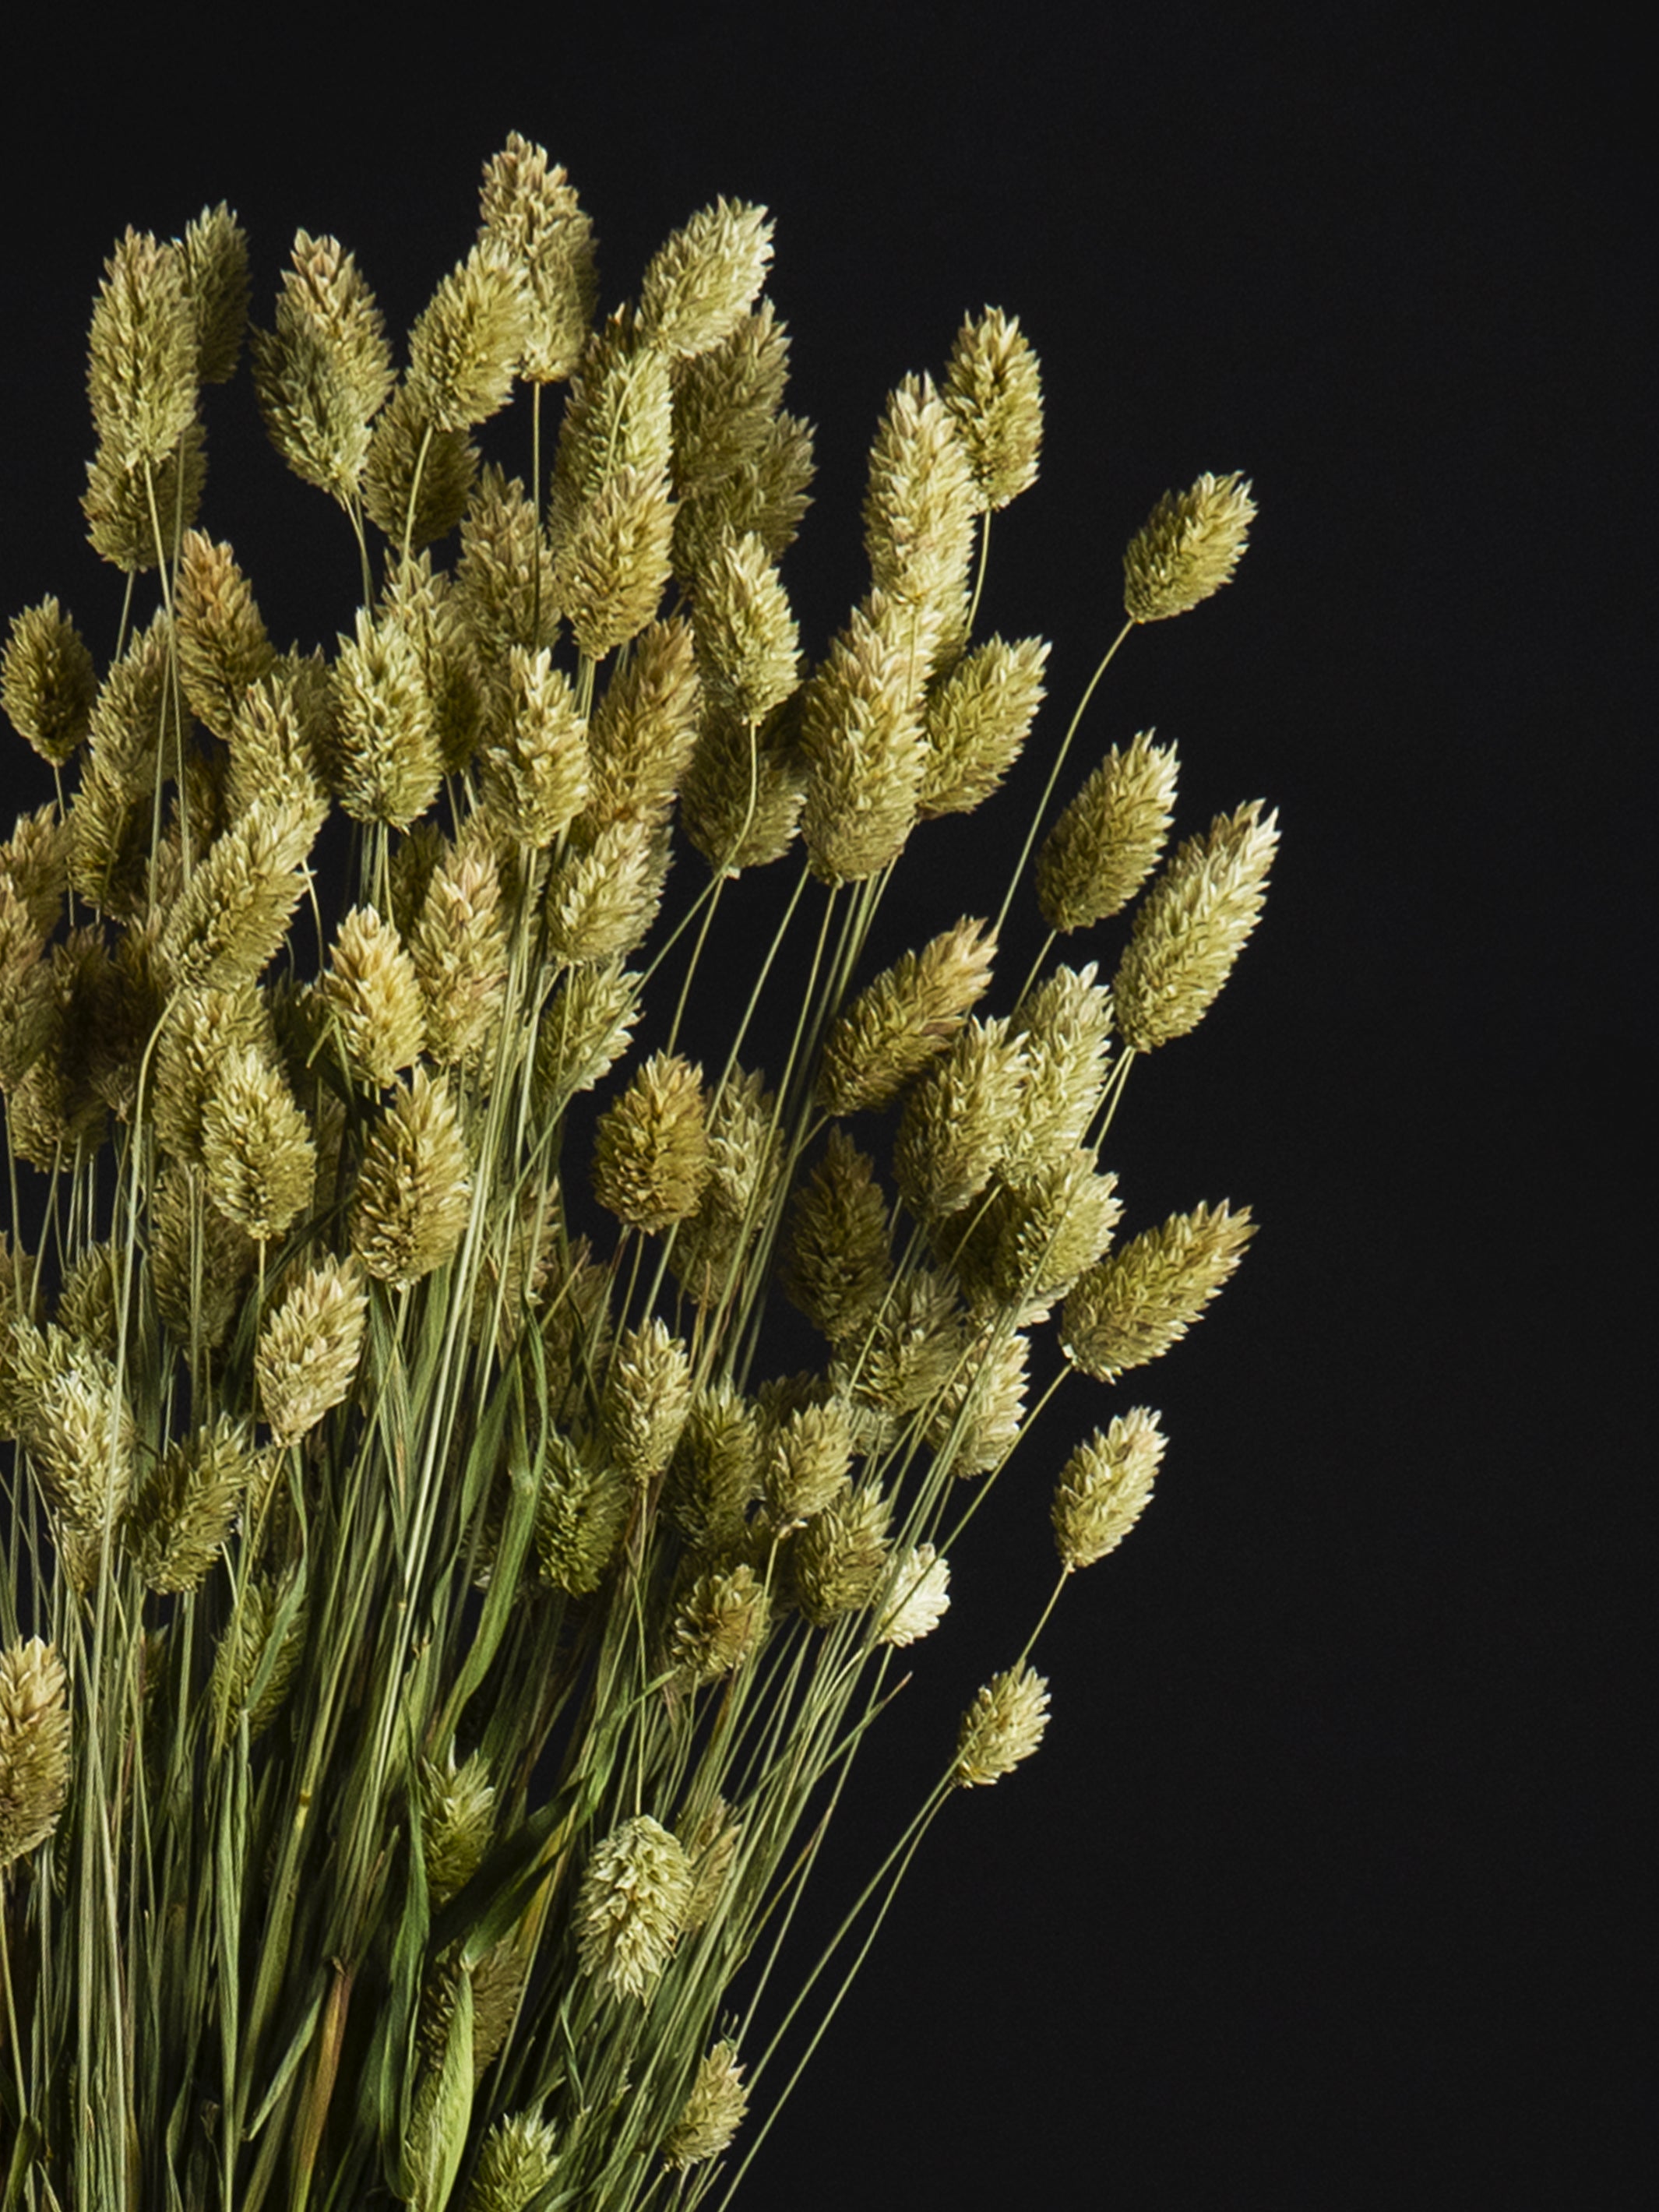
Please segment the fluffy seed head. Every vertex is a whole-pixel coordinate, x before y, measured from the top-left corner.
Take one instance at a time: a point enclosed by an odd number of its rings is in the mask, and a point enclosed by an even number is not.
[[[444,1762],[422,1759],[420,1770],[422,1855],[428,1884],[436,1903],[441,1905],[465,1887],[481,1863],[492,1835],[495,1791],[489,1778],[489,1763],[482,1751],[475,1751],[457,1768],[452,1747]]]
[[[994,635],[959,660],[945,678],[928,693],[925,721],[927,754],[918,810],[924,819],[974,809],[998,788],[1024,744],[1045,690],[1042,678],[1049,650],[1047,641],[1028,638],[1011,646]]]
[[[972,555],[975,514],[981,503],[957,419],[926,376],[907,378],[891,395],[872,448],[869,480],[864,507],[865,540],[873,584],[893,598],[928,606],[943,615],[962,586]]]
[[[551,2124],[527,2113],[502,2117],[483,2138],[466,2204],[466,2212],[522,2212],[555,2177],[557,2169],[556,2134]]]
[[[550,1442],[537,1501],[532,1537],[544,1581],[571,1596],[589,1595],[599,1585],[619,1542],[631,1499],[630,1486],[626,1476],[609,1468],[591,1465],[565,1437],[555,1437]]]
[[[369,450],[371,423],[392,388],[394,377],[382,316],[353,258],[331,237],[313,238],[303,230],[297,233],[276,302],[273,332],[252,331],[251,350],[256,393],[270,440],[293,472],[344,502],[360,482]]]
[[[725,538],[697,574],[695,588],[695,624],[699,667],[705,693],[729,714],[744,724],[757,725],[795,691],[799,682],[799,637],[782,582],[762,539],[752,532]]]
[[[68,1796],[70,1764],[70,1730],[65,1672],[57,1651],[37,1637],[0,1650],[0,1871],[39,1847],[52,1836]]]
[[[1148,1503],[1167,1441],[1158,1426],[1158,1414],[1138,1407],[1114,1419],[1107,1431],[1098,1430],[1071,1455],[1060,1475],[1051,1509],[1059,1555],[1068,1573],[1100,1559],[1120,1544]]]
[[[824,1156],[795,1195],[782,1278],[787,1294],[832,1343],[840,1344],[861,1332],[881,1302],[888,1281],[890,1245],[886,1205],[874,1178],[873,1163],[840,1129],[831,1128]]]
[[[367,1300],[356,1265],[349,1259],[343,1262],[325,1260],[294,1280],[269,1315],[260,1332],[255,1359],[255,1379],[261,1412],[278,1443],[287,1445],[308,1431],[348,1395],[359,1364],[365,1327]]]
[[[609,1993],[645,2000],[668,1961],[682,1929],[691,1895],[694,1877],[686,1854],[675,1837],[650,1815],[637,1815],[611,1832],[594,1850],[582,1879],[574,1914],[579,1959],[583,1971],[599,1979]]]
[[[164,1594],[196,1590],[205,1579],[230,1533],[239,1507],[258,1466],[246,1425],[222,1413],[212,1426],[171,1443],[132,1500],[123,1535],[148,1588]]]
[[[1006,1775],[1036,1749],[1048,1724],[1048,1681],[1028,1665],[1002,1673],[980,1689],[962,1722],[953,1779],[957,1787],[987,1786]]]
[[[750,1565],[740,1564],[730,1571],[702,1573],[688,1586],[676,1607],[669,1629],[668,1659],[693,1686],[724,1680],[758,1650],[764,1640],[770,1611],[768,1587]]]
[[[618,1335],[610,1359],[600,1407],[600,1430],[612,1464],[620,1474],[641,1486],[654,1480],[669,1466],[691,1406],[690,1362],[684,1346],[671,1334],[664,1322],[655,1318]]]
[[[529,313],[517,372],[531,383],[558,380],[569,376],[580,356],[597,296],[592,227],[562,166],[550,166],[546,150],[511,133],[503,149],[485,166],[480,197],[480,243],[518,268],[528,297]]]
[[[68,761],[88,732],[97,686],[92,657],[70,618],[62,613],[55,598],[49,598],[13,618],[0,678],[0,697],[15,729],[44,760],[59,766]]]
[[[483,758],[486,794],[490,810],[515,839],[541,850],[550,847],[588,802],[590,775],[586,728],[568,678],[553,666],[549,651],[532,653],[515,643],[508,648],[509,694],[506,731],[501,739],[485,749]]]
[[[352,640],[342,636],[331,680],[338,739],[342,804],[353,818],[404,829],[430,805],[441,781],[442,763],[435,732],[433,701],[422,659],[406,626],[392,618],[380,621],[359,608]]]
[[[1230,581],[1248,542],[1248,527],[1256,514],[1249,481],[1235,472],[1220,478],[1205,473],[1186,493],[1165,493],[1125,555],[1125,608],[1132,621],[1142,623],[1170,617],[1191,609]]]
[[[1218,996],[1261,912],[1268,874],[1278,844],[1277,814],[1261,818],[1260,801],[1251,801],[1231,817],[1218,817],[1206,834],[1184,842],[1140,904],[1112,989],[1121,1034],[1129,1048],[1146,1052],[1192,1030]]]
[[[906,954],[875,980],[839,1017],[826,1043],[818,1078],[819,1097],[829,1113],[844,1115],[886,1103],[937,1054],[951,1046],[968,1013],[988,986],[997,942],[984,922],[963,919],[915,954]]]
[[[945,378],[945,398],[969,455],[978,508],[1001,508],[1036,480],[1043,427],[1041,377],[1036,356],[1015,319],[988,307],[978,319],[965,320],[953,348]]]
[[[185,288],[185,267],[182,249],[129,229],[112,251],[95,304],[89,339],[88,392],[100,448],[110,461],[124,469],[154,468],[171,454],[194,419],[197,402],[197,341]]]
[[[384,1088],[418,1059],[425,1042],[424,1003],[416,966],[395,930],[372,906],[353,908],[340,925],[322,986],[322,1002],[337,1025],[349,1066],[358,1079],[376,1088]]]
[[[1013,1138],[1026,1084],[1026,1056],[1024,1042],[1005,1019],[974,1019],[959,1034],[944,1055],[923,1073],[907,1101],[894,1146],[894,1177],[908,1206],[919,1219],[934,1222],[958,1211],[981,1191]]]
[[[1039,906],[1051,927],[1062,933],[1084,928],[1119,912],[1133,897],[1163,851],[1170,823],[1177,775],[1176,749],[1152,746],[1151,732],[1142,732],[1122,751],[1115,746],[1059,817],[1039,852],[1036,878]]]
[[[474,834],[460,850],[447,853],[431,875],[409,948],[422,996],[426,1051],[441,1066],[472,1067],[487,1060],[495,1036],[506,994],[508,962],[499,866],[485,839]]]
[[[208,1194],[216,1206],[257,1243],[265,1243],[285,1234],[312,1198],[318,1157],[306,1120],[281,1074],[254,1052],[240,1048],[227,1054],[217,1066],[202,1112],[202,1142]]]
[[[772,1520],[780,1529],[797,1526],[825,1510],[847,1486],[854,1449],[852,1425],[845,1405],[837,1399],[796,1406],[772,1425],[766,1437],[762,1462],[762,1489]]]
[[[466,1224],[471,1204],[471,1164],[454,1106],[446,1091],[417,1066],[410,1084],[399,1084],[392,1103],[368,1136],[350,1220],[350,1246],[368,1273],[401,1289],[453,1259]]]
[[[890,1500],[872,1486],[847,1492],[817,1514],[796,1536],[789,1555],[794,1596],[802,1613],[814,1626],[825,1626],[840,1615],[872,1603],[882,1587],[888,1566],[887,1531],[891,1512]]]
[[[462,431],[494,416],[510,396],[514,371],[529,335],[531,303],[520,272],[508,259],[494,258],[488,243],[477,246],[441,282],[410,332],[409,389],[420,411],[441,431]]]
[[[549,955],[559,964],[569,968],[622,957],[633,951],[647,935],[659,904],[669,856],[665,838],[650,821],[619,820],[600,828],[586,848],[572,854],[550,874],[544,898]]]
[[[878,1625],[877,1642],[906,1647],[933,1632],[950,1605],[948,1561],[939,1557],[932,1543],[913,1548],[894,1571],[889,1597]]]
[[[554,573],[554,593],[582,653],[595,662],[639,635],[653,618],[671,575],[674,510],[665,468],[647,472],[626,466],[617,471],[577,512],[557,548]]]
[[[827,883],[863,879],[888,866],[902,849],[915,823],[927,757],[921,725],[923,691],[939,631],[937,614],[926,604],[906,605],[877,591],[852,617],[801,693],[801,743],[810,768],[802,828],[814,872]]]
[[[222,202],[188,223],[182,243],[183,286],[196,340],[198,376],[202,384],[228,381],[234,374],[246,325],[248,295],[248,241],[232,210]]]
[[[771,256],[772,226],[764,208],[721,200],[702,210],[665,241],[647,268],[641,291],[640,327],[651,343],[666,356],[684,357],[703,354],[728,337],[750,310],[763,283]]]
[[[711,1166],[701,1070],[676,1054],[656,1054],[641,1066],[625,1091],[602,1115],[594,1139],[592,1181],[601,1204],[629,1226],[656,1232],[695,1212]]]
[[[718,2156],[730,2146],[747,2112],[748,2094],[742,2083],[743,2067],[736,2063],[736,2045],[728,2039],[717,2043],[701,2062],[684,2104],[663,2148],[664,2160],[672,2170],[682,2171],[692,2165]]]
[[[270,672],[276,659],[251,590],[228,543],[216,544],[200,531],[191,531],[185,536],[177,588],[177,621],[179,667],[187,701],[192,711],[216,736],[228,739],[238,708],[252,686]]]
[[[1200,1206],[1189,1214],[1176,1215],[1107,1255],[1078,1281],[1066,1300],[1061,1319],[1061,1347],[1074,1364],[1099,1380],[1110,1381],[1119,1373],[1160,1356],[1179,1340],[1234,1272],[1255,1228],[1247,1207],[1234,1214],[1224,1202],[1218,1207]]]

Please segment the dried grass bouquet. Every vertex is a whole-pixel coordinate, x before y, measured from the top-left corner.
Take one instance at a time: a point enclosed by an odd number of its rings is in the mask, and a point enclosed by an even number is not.
[[[1017,323],[992,310],[963,324],[940,378],[903,380],[875,433],[864,513],[870,574],[842,630],[810,666],[779,566],[808,506],[812,432],[782,408],[788,338],[763,295],[771,228],[761,208],[716,202],[661,246],[631,303],[598,322],[591,225],[562,172],[517,136],[485,167],[477,239],[415,322],[400,370],[366,278],[337,240],[299,234],[267,328],[246,331],[246,240],[223,206],[168,244],[130,231],[113,248],[90,325],[89,538],[127,587],[105,666],[52,598],[11,623],[3,701],[58,787],[0,846],[0,1047],[12,1222],[0,1269],[0,1428],[9,1437],[0,1625],[0,2179],[5,2212],[685,2208],[738,2187],[780,2093],[783,2031],[827,2014],[921,1837],[956,1792],[1006,1777],[1042,1736],[1049,1693],[1018,1629],[830,1954],[802,1977],[784,1943],[849,1764],[948,1601],[948,1555],[1040,1408],[1075,1373],[1079,1401],[1168,1350],[1229,1278],[1252,1231],[1249,1213],[1206,1203],[1125,1240],[1102,1146],[1135,1058],[1193,1029],[1223,985],[1260,909],[1277,830],[1253,803],[1164,854],[1177,763],[1146,733],[1108,751],[1050,820],[1079,708],[994,919],[942,915],[930,942],[870,974],[871,926],[906,848],[998,791],[1042,699],[1046,644],[976,635],[990,519],[1035,478],[1042,420],[1037,361]],[[233,377],[246,340],[263,421],[283,460],[338,507],[361,556],[362,600],[330,648],[278,650],[230,546],[204,530],[204,387]],[[1124,629],[1189,610],[1231,577],[1254,508],[1238,477],[1207,477],[1158,505],[1127,556]],[[1155,1411],[1104,1412],[1051,1480],[1055,1588],[1117,1545],[1146,1505],[1165,1448]],[[527,386],[527,480],[483,463],[473,431]],[[995,970],[1010,902],[1035,893],[1048,939],[1023,981]],[[778,864],[793,884],[715,960],[714,920]],[[1096,927],[1134,905],[1109,987],[1097,972]]]

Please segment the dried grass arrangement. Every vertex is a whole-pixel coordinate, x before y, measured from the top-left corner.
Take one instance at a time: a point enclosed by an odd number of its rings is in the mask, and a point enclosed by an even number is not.
[[[91,322],[89,537],[127,583],[106,666],[52,598],[16,617],[3,659],[5,712],[56,773],[58,795],[0,844],[0,1048],[12,1223],[0,1275],[6,1572],[0,1584],[0,2195],[7,2212],[686,2208],[740,2187],[781,2093],[783,2031],[828,2015],[925,1833],[957,1791],[1006,1777],[1043,1735],[1048,1687],[1030,1661],[1043,1620],[1010,1627],[1010,1665],[976,1694],[831,1953],[801,1975],[785,1940],[850,1763],[949,1600],[947,1558],[1040,1409],[1073,1375],[1079,1403],[1179,1340],[1239,1263],[1249,1214],[1206,1204],[1124,1241],[1103,1144],[1134,1060],[1195,1026],[1260,912],[1277,828],[1253,803],[1164,855],[1177,764],[1148,734],[1107,751],[1055,815],[1079,705],[994,919],[942,915],[932,941],[871,975],[870,931],[893,871],[930,820],[991,799],[1026,739],[1043,693],[1045,643],[976,635],[991,518],[1035,478],[1042,425],[1038,363],[1018,324],[993,311],[964,323],[940,376],[902,382],[876,431],[864,514],[870,574],[843,629],[809,666],[779,566],[808,506],[812,432],[782,409],[788,338],[763,295],[771,240],[763,210],[717,202],[667,240],[629,305],[598,321],[592,228],[562,172],[518,137],[485,167],[477,240],[413,325],[400,371],[366,277],[335,240],[298,235],[268,329],[246,330],[246,240],[222,206],[169,244],[129,232],[112,252]],[[204,386],[230,379],[246,344],[263,421],[282,459],[337,504],[361,554],[362,599],[331,650],[278,650],[230,546],[203,531]],[[1155,1411],[1104,1413],[1048,1483],[1060,1590],[1119,1543],[1146,1504],[1165,1447]],[[1163,500],[1127,553],[1123,629],[1188,611],[1232,576],[1254,507],[1232,475]],[[702,963],[714,909],[774,866],[795,880],[749,975]],[[525,387],[529,485],[482,461],[472,433]],[[1043,957],[1011,988],[994,966],[1009,903],[1025,896],[1049,926]],[[1052,951],[1133,906],[1111,984]],[[781,1300],[815,1330],[816,1364],[774,1371]]]

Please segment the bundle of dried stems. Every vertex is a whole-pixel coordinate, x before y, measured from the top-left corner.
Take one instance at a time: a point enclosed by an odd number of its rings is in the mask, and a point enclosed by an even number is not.
[[[299,234],[267,328],[246,332],[246,241],[222,206],[169,244],[129,232],[113,249],[91,322],[89,537],[128,586],[104,668],[52,598],[12,623],[3,705],[58,786],[0,848],[0,1055],[14,1222],[0,1273],[0,1425],[12,1440],[0,1612],[0,2166],[6,2209],[687,2207],[746,2175],[796,2016],[824,2020],[921,1838],[955,1791],[1006,1776],[1042,1736],[1049,1693],[1024,1644],[975,1698],[830,1954],[802,1975],[782,1946],[849,1767],[896,1681],[894,1656],[941,1622],[951,1550],[1041,1408],[1071,1375],[1107,1384],[1169,1349],[1234,1271],[1249,1214],[1206,1204],[1124,1241],[1103,1143],[1135,1057],[1192,1030],[1224,983],[1259,911],[1277,830],[1253,803],[1164,856],[1176,758],[1146,732],[1109,751],[1050,821],[1079,705],[994,920],[961,918],[872,978],[866,952],[885,886],[920,825],[989,799],[1024,746],[1043,693],[1046,643],[976,636],[991,517],[1035,479],[1042,422],[1037,361],[1017,323],[992,310],[963,324],[941,377],[903,380],[876,431],[865,509],[868,586],[817,665],[805,660],[780,564],[808,505],[812,431],[781,408],[789,343],[768,301],[765,211],[719,201],[667,240],[629,305],[598,322],[592,228],[562,170],[516,136],[485,167],[477,239],[415,323],[400,372],[366,279],[337,241]],[[246,339],[263,420],[282,459],[341,507],[361,555],[362,600],[331,652],[276,649],[230,546],[204,532],[204,386],[233,376]],[[1254,507],[1234,475],[1162,500],[1127,555],[1124,629],[1186,611],[1231,577]],[[1165,1446],[1157,1413],[1136,1405],[1076,1444],[1051,1492],[1060,1589],[1119,1543],[1146,1504]],[[796,882],[750,976],[699,969],[716,904],[793,854]],[[1029,882],[1049,931],[1032,972],[989,1013],[1000,931]],[[528,485],[482,463],[473,431],[527,386]],[[1112,983],[1049,957],[1139,898]],[[822,1340],[805,1371],[772,1372],[781,1294]],[[664,906],[684,845],[701,858],[697,889]],[[681,1048],[711,1002],[718,1019],[703,1065]],[[542,393],[562,382],[548,467]]]

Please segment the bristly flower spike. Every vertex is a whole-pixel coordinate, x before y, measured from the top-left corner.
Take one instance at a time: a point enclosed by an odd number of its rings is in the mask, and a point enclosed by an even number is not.
[[[1137,624],[1170,617],[1190,610],[1230,581],[1248,542],[1248,528],[1256,514],[1249,481],[1236,472],[1219,478],[1206,473],[1184,494],[1165,493],[1125,555],[1125,611]]]

